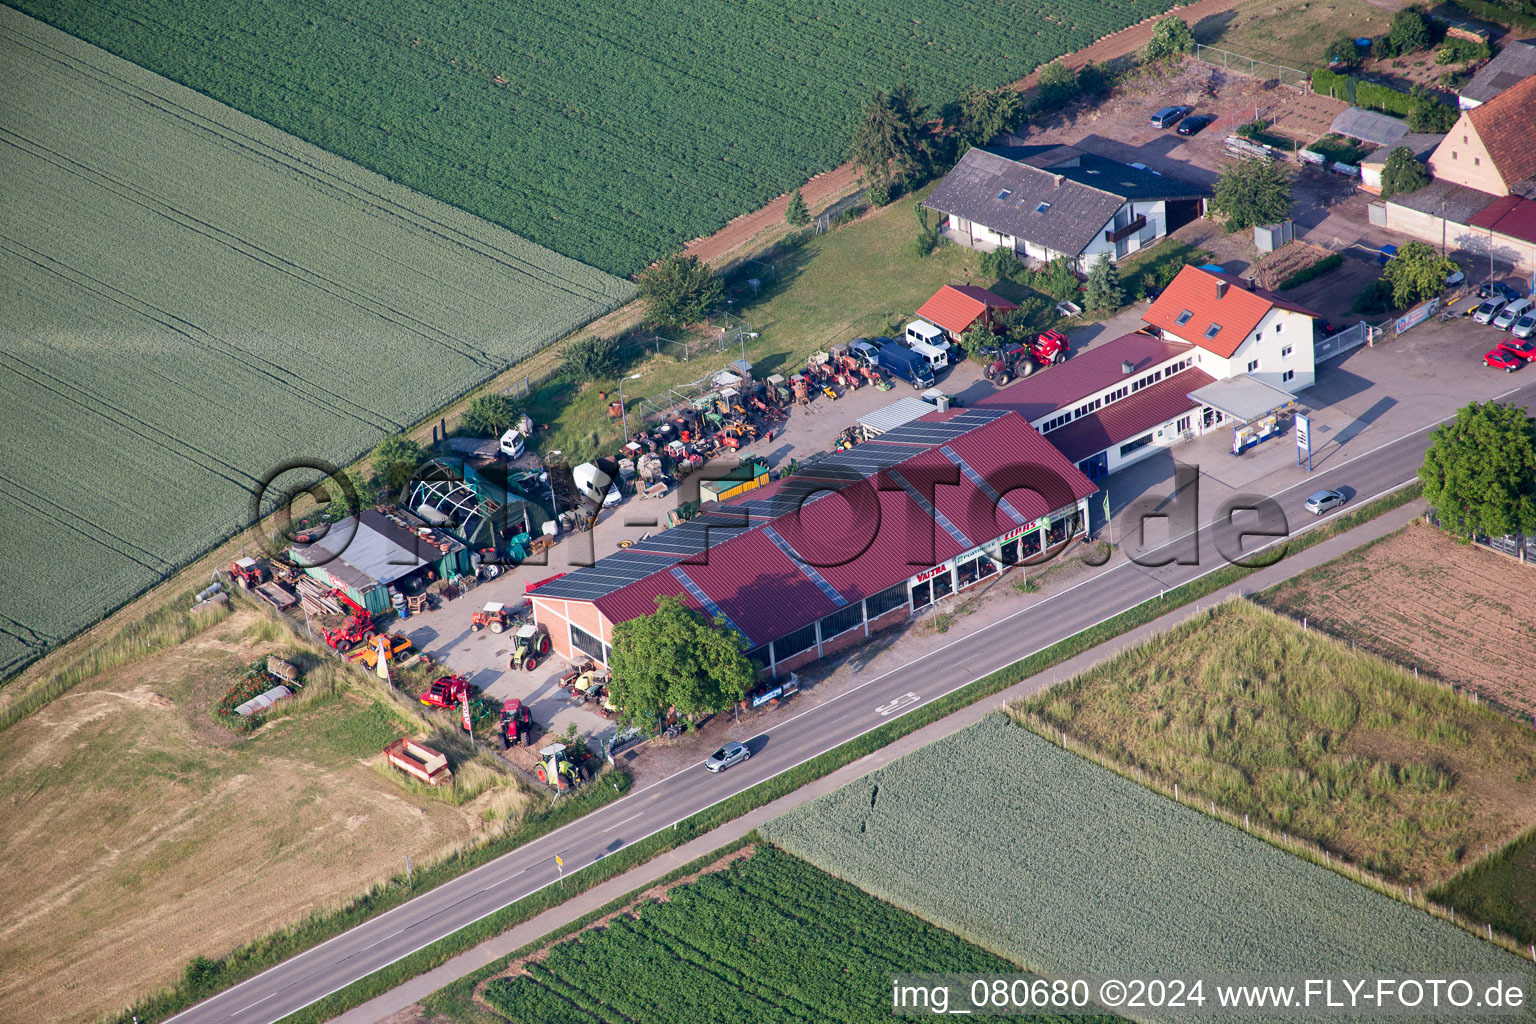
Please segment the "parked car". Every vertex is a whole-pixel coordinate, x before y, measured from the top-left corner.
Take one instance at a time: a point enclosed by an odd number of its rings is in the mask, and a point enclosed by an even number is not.
[[[1212,115],[1197,115],[1184,118],[1177,128],[1177,134],[1184,136],[1193,136],[1218,119]]]
[[[1483,324],[1489,324],[1510,301],[1502,296],[1496,296],[1488,299],[1479,305],[1472,315],[1473,321]]]
[[[1462,271],[1458,269],[1446,277],[1445,281],[1446,287],[1453,287],[1462,284],[1465,280],[1465,275]]]
[[[1493,326],[1503,329],[1508,329],[1522,316],[1531,310],[1533,306],[1532,300],[1525,298],[1521,298],[1507,304],[1492,320]]]
[[[1536,332],[1536,310],[1529,310],[1510,326],[1510,332],[1515,338],[1526,339],[1531,338]]]
[[[1188,113],[1188,109],[1182,106],[1169,106],[1160,109],[1153,113],[1149,119],[1149,124],[1156,128],[1165,128],[1172,127]]]
[[[854,357],[870,367],[878,366],[879,354],[879,349],[867,339],[859,338],[850,343],[849,350]]]
[[[1317,516],[1321,516],[1327,512],[1342,506],[1346,500],[1344,494],[1337,490],[1329,489],[1325,489],[1314,492],[1306,499],[1305,506],[1306,510]]]
[[[882,349],[889,345],[898,343],[897,339],[887,336],[878,336],[866,340],[877,349]]]
[[[1536,340],[1507,340],[1485,355],[1485,364],[1493,368],[1503,369],[1507,372],[1513,371],[1525,363],[1536,360]]]
[[[727,743],[707,758],[705,762],[705,768],[711,772],[718,772],[739,763],[744,762],[750,758],[750,752],[746,746],[738,742],[733,741]]]

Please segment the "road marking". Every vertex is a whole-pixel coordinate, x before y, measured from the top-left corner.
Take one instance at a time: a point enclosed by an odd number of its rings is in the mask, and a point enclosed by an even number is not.
[[[604,833],[611,831],[626,823],[644,815],[646,812],[642,811],[624,818],[605,829],[601,830]]]
[[[916,694],[908,692],[883,705],[876,707],[877,713],[882,716],[888,716],[902,708],[914,703],[920,699]]]
[[[231,1013],[231,1017],[236,1016],[256,1006],[277,994],[278,993],[272,993],[242,1008]]]

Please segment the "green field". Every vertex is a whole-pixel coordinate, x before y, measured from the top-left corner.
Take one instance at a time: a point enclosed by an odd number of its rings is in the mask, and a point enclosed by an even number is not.
[[[14,12],[0,7],[0,58],[12,83],[0,96],[0,277],[7,285],[0,326],[0,430],[11,450],[0,484],[0,548],[10,556],[0,598],[0,678],[97,619],[247,523],[254,492],[265,475],[289,459],[319,458],[341,463],[633,294],[629,285],[378,177]]]
[[[1431,897],[1444,905],[1456,908],[1458,913],[1473,920],[1488,922],[1518,941],[1528,945],[1536,942],[1536,847],[1536,828],[1532,828],[1521,838],[1431,893]]]
[[[1021,711],[1037,716],[1048,736],[1061,729],[1118,763],[1131,766],[1254,821],[1315,842],[1369,870],[1421,887],[1447,879],[1488,847],[1498,849],[1529,825],[1536,796],[1536,734],[1528,727],[1338,640],[1245,602],[1229,602],[1020,705]]]
[[[1045,0],[933,7],[908,0],[793,0],[785,4],[744,4],[730,0],[665,0],[617,3],[581,0],[553,5],[525,0],[465,0],[451,5],[399,4],[383,0],[185,4],[164,0],[9,0],[22,10],[328,150],[590,265],[625,275],[840,162],[860,110],[873,90],[908,80],[928,102],[945,103],[970,85],[1001,86],[1051,59],[1168,8],[1169,0]]]
[[[767,837],[788,852],[1024,967],[1051,976],[1187,972],[1293,972],[1343,970],[1359,974],[1438,971],[1515,972],[1536,983],[1531,964],[1462,930],[1250,836],[1070,753],[997,714],[939,741],[762,826]]]
[[[911,972],[1018,973],[1012,965],[767,845],[724,869],[668,891],[665,900],[647,902],[636,916],[625,915],[531,959],[520,973],[487,982],[484,999],[515,1024],[626,1024],[633,1021],[699,1022],[748,1021],[770,1024],[829,1021],[877,1024],[891,1019],[891,976]],[[1011,1018],[1022,1022],[1067,1020],[1057,1016],[1025,1015]],[[1114,1017],[1073,1016],[1086,1024]]]

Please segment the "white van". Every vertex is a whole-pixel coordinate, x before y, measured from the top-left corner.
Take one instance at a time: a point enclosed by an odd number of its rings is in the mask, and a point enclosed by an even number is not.
[[[949,361],[947,349],[948,345],[943,349],[931,344],[920,342],[914,342],[909,346],[912,352],[924,360],[936,375],[949,366]]]
[[[943,330],[921,319],[910,322],[906,327],[904,341],[909,347],[918,343],[922,343],[938,347],[948,344]]]

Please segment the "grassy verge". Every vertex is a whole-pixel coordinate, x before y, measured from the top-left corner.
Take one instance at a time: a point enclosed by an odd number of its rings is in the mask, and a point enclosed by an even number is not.
[[[682,821],[672,829],[640,841],[567,878],[564,890],[541,890],[284,1019],[286,1024],[323,1021],[380,995],[408,979],[433,968],[482,941],[604,881],[822,777],[956,711],[1246,577],[1256,569],[1229,566],[1170,591],[1159,601],[1148,601],[979,680]],[[1289,541],[1288,551],[1293,555],[1419,497],[1417,482]]]
[[[1463,917],[1486,922],[1529,947],[1536,942],[1536,871],[1536,826],[1503,849],[1432,891],[1429,897],[1444,906],[1454,908]],[[1536,951],[1528,950],[1535,960]]]
[[[1198,265],[1213,261],[1214,255],[1210,252],[1176,239],[1164,239],[1144,254],[1139,254],[1121,263],[1121,281],[1124,292],[1128,297],[1147,296],[1160,292],[1186,264]]]

